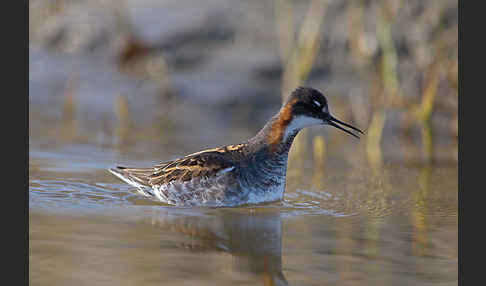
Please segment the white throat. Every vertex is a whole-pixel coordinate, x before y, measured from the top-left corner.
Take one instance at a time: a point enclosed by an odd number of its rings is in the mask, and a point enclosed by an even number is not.
[[[322,124],[322,120],[315,118],[307,116],[295,116],[287,127],[285,131],[283,140],[285,141],[289,138],[288,137],[294,134],[303,128],[315,125],[319,125]]]

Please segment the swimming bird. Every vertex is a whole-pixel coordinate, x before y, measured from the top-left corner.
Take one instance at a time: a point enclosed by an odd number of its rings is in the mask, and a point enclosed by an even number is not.
[[[139,168],[117,167],[108,170],[127,183],[135,187],[143,195],[170,205],[183,206],[234,206],[277,201],[282,200],[285,188],[288,153],[295,137],[301,129],[315,125],[330,125],[358,138],[360,137],[342,125],[363,134],[360,129],[339,120],[331,115],[325,96],[316,89],[308,87],[298,87],[287,97],[278,113],[272,117],[254,137],[240,144],[223,146],[194,153],[178,159],[160,163],[148,168]]]

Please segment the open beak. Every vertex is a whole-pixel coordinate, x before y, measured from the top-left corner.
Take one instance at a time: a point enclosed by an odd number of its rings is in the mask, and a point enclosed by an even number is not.
[[[340,124],[347,127],[352,129],[362,134],[365,134],[361,130],[351,125],[341,121],[330,115],[329,116],[327,119],[327,124],[328,124],[341,130],[359,139],[360,137],[347,129],[344,128],[337,124]]]

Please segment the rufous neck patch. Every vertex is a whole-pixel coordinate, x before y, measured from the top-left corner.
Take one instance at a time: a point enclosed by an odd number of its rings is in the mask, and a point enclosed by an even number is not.
[[[266,139],[269,146],[271,152],[278,151],[280,144],[282,143],[287,126],[291,123],[293,117],[292,112],[292,106],[298,99],[294,98],[285,105],[279,112],[277,120],[272,124],[270,131]]]

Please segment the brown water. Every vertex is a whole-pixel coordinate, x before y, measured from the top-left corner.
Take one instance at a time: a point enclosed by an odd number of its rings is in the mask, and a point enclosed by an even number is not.
[[[454,155],[454,140],[440,135],[436,143],[436,164],[423,164],[421,148],[416,139],[406,140],[396,135],[393,125],[386,127],[383,142],[383,160],[381,165],[367,163],[365,152],[366,136],[360,141],[328,127],[311,127],[307,136],[323,135],[326,141],[326,157],[314,157],[311,142],[304,146],[302,155],[290,157],[286,189],[284,202],[230,209],[177,208],[150,201],[138,195],[136,191],[105,170],[116,165],[147,166],[207,148],[240,142],[252,136],[279,107],[278,93],[269,93],[262,104],[258,96],[246,97],[250,90],[238,95],[240,103],[206,104],[204,100],[180,97],[175,99],[157,98],[157,93],[151,92],[149,81],[140,83],[136,77],[127,77],[95,57],[71,56],[31,51],[29,81],[29,276],[31,285],[363,285],[456,285],[458,281],[458,170]],[[335,104],[340,98],[329,96],[329,103],[338,118],[341,114]],[[78,74],[73,84],[68,75]],[[356,126],[366,130],[366,126],[357,121]]]
[[[203,208],[177,208],[152,202],[137,195],[135,190],[104,170],[120,161],[137,165],[149,165],[151,161],[133,160],[136,155],[128,155],[113,148],[74,143],[55,147],[31,137],[29,167],[29,249],[30,283],[34,285],[330,285],[457,285],[458,275],[457,167],[393,163],[374,168],[362,163],[348,164],[338,155],[329,157],[324,165],[314,165],[311,160],[291,162],[284,202],[249,207],[209,209]]]
[[[254,135],[280,107],[283,72],[277,32],[276,5],[287,1],[233,1],[211,0],[200,6],[198,1],[30,1],[29,8],[29,279],[32,285],[458,285],[457,85],[454,97],[447,83],[439,84],[436,108],[431,119],[435,164],[425,164],[421,126],[410,121],[410,114],[389,111],[381,142],[383,160],[366,160],[367,133],[360,141],[328,127],[311,127],[307,136],[322,135],[325,139],[325,156],[314,156],[312,141],[301,147],[302,154],[290,158],[284,202],[235,208],[176,208],[148,200],[105,170],[117,165],[142,167],[208,148],[240,142]],[[361,9],[340,1],[329,1],[323,27],[321,49],[305,84],[324,91],[333,115],[368,131],[373,110],[380,107],[376,79],[382,72],[356,61],[350,51],[355,45],[346,39],[357,39],[361,52],[380,60],[376,23],[381,1],[364,1],[363,35],[357,38],[347,27],[362,26],[350,23]],[[448,55],[457,68],[457,1],[412,1],[400,6],[393,19],[393,39],[397,40],[397,72],[405,101],[418,103],[426,84],[427,67],[440,54]],[[128,60],[128,35],[138,39],[152,51]],[[448,27],[451,33],[443,37],[453,52],[437,52],[435,34]],[[288,1],[293,3],[296,24],[307,16],[308,1]]]

